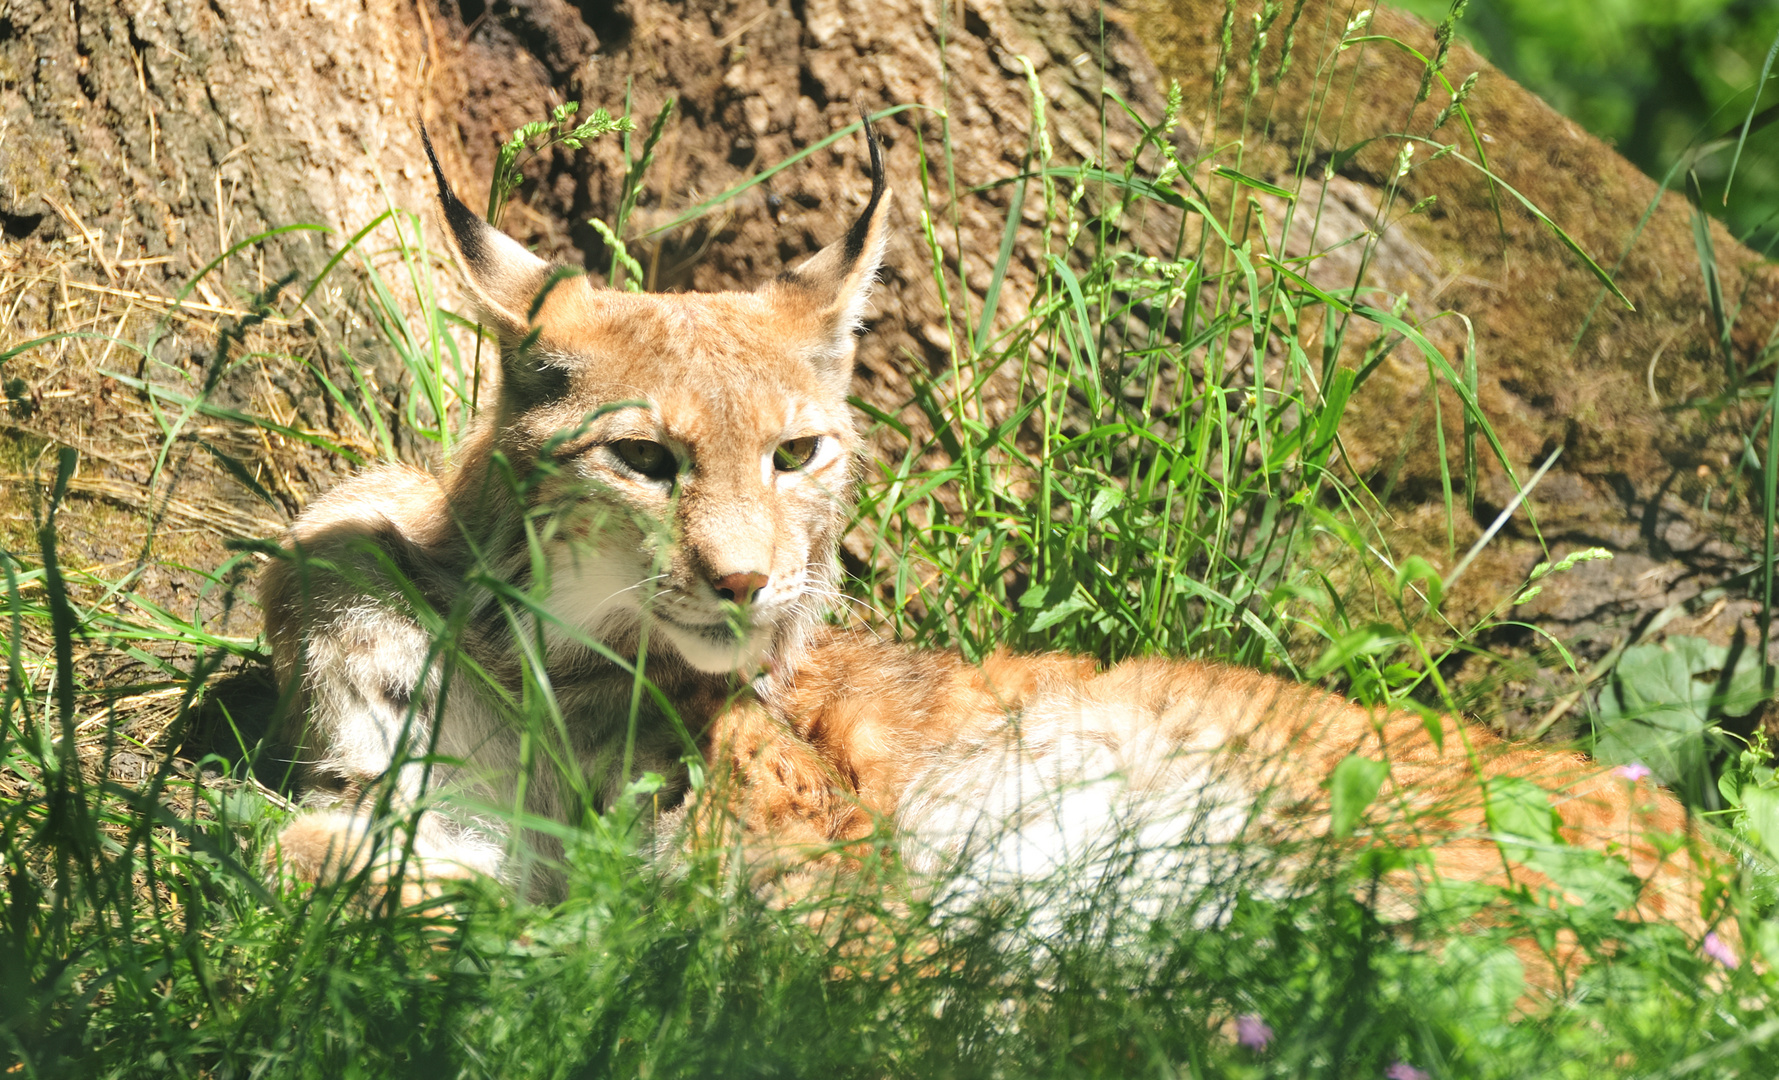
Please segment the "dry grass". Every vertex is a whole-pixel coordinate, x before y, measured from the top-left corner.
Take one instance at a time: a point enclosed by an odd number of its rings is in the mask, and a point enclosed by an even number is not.
[[[380,456],[372,440],[317,391],[312,367],[346,382],[344,350],[366,337],[354,303],[364,277],[347,263],[308,304],[286,289],[270,313],[253,303],[268,287],[264,244],[220,264],[181,297],[164,259],[119,259],[64,206],[73,239],[0,240],[0,532],[0,548],[36,565],[60,447],[72,447],[79,456],[56,520],[59,561],[76,609],[134,626],[192,627],[233,640],[237,655],[217,674],[252,684],[259,616],[242,574],[224,582],[216,569],[238,559],[237,541],[275,538],[315,492],[325,489],[350,467],[341,455],[319,449],[295,434],[319,437],[368,461]],[[187,777],[198,775],[191,761],[208,749],[238,752],[235,725],[253,734],[266,716],[223,716],[212,701],[181,725],[186,689],[173,672],[192,664],[192,643],[132,634],[107,642],[75,638],[75,730],[84,774],[133,788],[169,767]],[[48,700],[55,671],[48,621],[25,620],[19,643],[25,677],[39,700]],[[207,401],[291,431],[185,411],[166,396]],[[37,779],[0,767],[0,799],[20,799]],[[45,603],[42,579],[26,577],[19,596],[27,606]],[[265,711],[262,688],[248,687],[251,711]]]

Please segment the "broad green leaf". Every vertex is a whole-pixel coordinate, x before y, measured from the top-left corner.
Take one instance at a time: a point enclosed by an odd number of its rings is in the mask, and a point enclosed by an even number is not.
[[[1634,906],[1640,882],[1625,860],[1592,849],[1565,846],[1558,848],[1541,848],[1522,856],[1528,864],[1543,873],[1563,892],[1583,906],[1594,910],[1600,917],[1609,919]]]
[[[1124,492],[1116,487],[1108,486],[1095,493],[1089,509],[1089,521],[1099,521],[1124,501]]]
[[[1331,819],[1330,831],[1333,836],[1343,838],[1350,837],[1366,809],[1375,799],[1390,770],[1388,764],[1353,754],[1344,759],[1335,769],[1329,778]]]
[[[1094,607],[1092,600],[1078,593],[1070,596],[1062,602],[1040,613],[1027,627],[1029,633],[1041,631],[1057,624],[1077,613]]]
[[[1347,632],[1330,644],[1307,673],[1309,679],[1318,679],[1341,667],[1356,657],[1386,652],[1400,645],[1405,639],[1400,630],[1383,623],[1368,623]]]
[[[1445,717],[1437,710],[1413,701],[1404,702],[1422,717],[1423,726],[1438,753],[1443,753]]]
[[[1560,841],[1557,832],[1560,821],[1550,803],[1548,792],[1532,782],[1520,777],[1500,777],[1489,780],[1485,810],[1488,827],[1500,837],[1525,839],[1535,845],[1547,846]],[[1524,860],[1532,853],[1518,845],[1502,842],[1510,858]]]
[[[1075,584],[1073,577],[1065,573],[1051,579],[1047,584],[1034,581],[1019,598],[1019,605],[1029,610],[1044,610],[1062,602],[1073,592]]]
[[[1607,688],[1601,693],[1594,754],[1608,764],[1644,763],[1688,800],[1698,801],[1709,782],[1710,742],[1717,718],[1747,715],[1763,702],[1758,661],[1751,649],[1732,662],[1728,649],[1695,637],[1676,635],[1660,643],[1627,647]]]
[[[1745,815],[1740,826],[1750,841],[1763,849],[1775,859],[1779,859],[1779,790],[1767,788],[1745,787],[1741,793]]]

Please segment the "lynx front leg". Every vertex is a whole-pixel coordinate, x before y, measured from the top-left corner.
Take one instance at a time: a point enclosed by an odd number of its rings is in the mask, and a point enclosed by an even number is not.
[[[285,871],[310,882],[354,876],[370,868],[370,880],[380,886],[400,877],[404,903],[415,904],[450,881],[499,872],[502,849],[497,839],[433,810],[423,812],[411,839],[387,822],[410,818],[430,783],[441,784],[451,779],[436,767],[430,777],[425,762],[435,749],[433,734],[440,678],[436,664],[428,664],[430,642],[419,625],[391,610],[361,605],[309,630],[294,680],[299,680],[293,755],[310,803],[319,805],[287,826],[278,840]]]
[[[449,780],[424,764],[447,731],[441,700],[441,669],[434,643],[408,606],[412,597],[450,601],[450,515],[434,480],[421,473],[391,466],[362,476],[312,506],[291,530],[292,557],[270,567],[261,595],[284,703],[279,740],[291,750],[292,781],[318,809],[295,820],[280,837],[285,868],[311,881],[357,873],[368,866],[385,881],[404,863],[425,878],[448,879],[498,871],[499,842],[430,810],[421,817],[411,845],[375,819],[379,805],[395,820],[411,817],[429,785]]]
[[[437,663],[429,663],[431,641],[414,619],[360,596],[354,604],[304,628],[298,656],[281,675],[292,693],[285,729],[300,786],[318,792],[364,789],[393,772],[400,797],[410,801],[418,796],[423,778],[417,759],[429,753],[440,679]]]

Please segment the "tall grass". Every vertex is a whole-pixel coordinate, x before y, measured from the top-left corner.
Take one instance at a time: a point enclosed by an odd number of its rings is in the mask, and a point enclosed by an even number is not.
[[[695,852],[681,874],[663,879],[638,847],[635,800],[558,830],[568,899],[538,908],[494,882],[468,882],[444,902],[407,907],[361,880],[299,888],[266,872],[269,840],[291,811],[274,786],[280,761],[252,755],[251,717],[235,715],[217,673],[265,661],[263,642],[219,633],[251,554],[291,557],[263,544],[215,572],[209,613],[175,613],[57,558],[73,452],[46,482],[35,551],[3,553],[8,652],[0,715],[0,1058],[20,1076],[578,1076],[645,1075],[1439,1077],[1768,1075],[1779,1027],[1770,1015],[1779,924],[1767,920],[1765,837],[1779,838],[1779,795],[1763,757],[1741,759],[1732,779],[1745,816],[1750,889],[1729,882],[1739,967],[1702,953],[1673,928],[1621,919],[1628,870],[1612,857],[1572,858],[1566,896],[1481,886],[1441,888],[1411,915],[1379,913],[1378,876],[1417,853],[1309,851],[1284,888],[1261,867],[1218,874],[1178,905],[1089,905],[1034,937],[1031,911],[1005,899],[956,913],[890,862],[792,898],[762,899],[719,851]],[[854,591],[891,633],[915,645],[1068,649],[1108,659],[1153,652],[1215,657],[1344,683],[1363,699],[1425,709],[1451,706],[1438,664],[1479,628],[1439,623],[1446,575],[1420,559],[1392,559],[1373,520],[1380,499],[1341,464],[1340,419],[1388,349],[1408,348],[1461,403],[1459,460],[1489,457],[1526,487],[1528,463],[1505,461],[1475,400],[1475,356],[1444,356],[1411,319],[1361,288],[1322,289],[1250,215],[1256,193],[1286,203],[1285,231],[1315,219],[1299,191],[1246,176],[1236,155],[1180,161],[1169,136],[1184,106],[1175,94],[1127,161],[1058,162],[1036,92],[1028,165],[1005,181],[1007,224],[981,307],[942,254],[945,209],[967,195],[945,184],[913,193],[954,343],[948,368],[914,382],[919,429],[874,412],[908,447],[900,458],[873,463],[856,523],[877,547]],[[401,404],[358,363],[344,382],[307,365],[342,422],[322,435],[211,402],[202,383],[185,396],[136,380],[166,410],[165,445],[188,438],[191,417],[276,432],[353,463],[448,447],[481,392],[476,328],[437,303],[438,263],[413,217],[394,210],[346,241],[300,299],[355,268],[361,303],[405,376]],[[170,729],[155,743],[130,747],[125,707],[78,658],[97,651],[145,657],[177,699]],[[1027,199],[1042,204],[1040,274],[1019,318],[1002,317],[1002,298]],[[541,749],[559,730],[548,683],[534,667],[508,707]],[[246,753],[181,760],[181,733],[219,714]],[[1579,961],[1529,987],[1519,957],[1527,940]],[[1030,392],[1008,413],[984,396],[990,375],[1014,369]],[[654,140],[638,153],[608,240],[620,240]],[[125,749],[154,759],[144,783],[114,781],[109,762]],[[1442,84],[1431,56],[1426,91],[1465,130],[1460,91]],[[1444,478],[1448,514],[1464,513],[1475,464]],[[1264,86],[1257,69],[1226,134],[1246,134]],[[536,598],[502,592],[513,626],[535,625]],[[430,611],[442,655],[452,653],[458,619]],[[1555,850],[1561,840],[1524,821],[1503,831]],[[218,343],[216,373],[239,361],[238,338]],[[1355,23],[1345,45],[1394,48]],[[476,566],[471,588],[501,589],[493,567]],[[1758,433],[1771,505],[1773,444]],[[1230,28],[1225,49],[1259,48]]]

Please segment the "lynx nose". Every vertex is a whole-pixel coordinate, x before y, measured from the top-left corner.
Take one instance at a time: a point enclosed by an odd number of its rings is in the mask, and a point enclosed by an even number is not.
[[[768,575],[754,572],[738,572],[726,575],[714,582],[715,591],[723,599],[743,606],[770,582]]]

